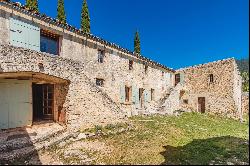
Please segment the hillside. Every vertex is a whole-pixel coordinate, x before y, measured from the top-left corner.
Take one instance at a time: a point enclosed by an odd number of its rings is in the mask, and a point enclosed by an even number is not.
[[[249,58],[245,58],[245,59],[236,60],[237,63],[240,71],[241,73],[244,72],[249,72]]]

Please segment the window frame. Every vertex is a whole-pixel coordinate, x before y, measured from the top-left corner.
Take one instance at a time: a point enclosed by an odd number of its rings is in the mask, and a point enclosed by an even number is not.
[[[104,87],[104,82],[105,80],[100,78],[96,78],[96,86],[103,87]]]
[[[133,65],[134,61],[133,60],[129,60],[129,70],[133,70]]]
[[[40,51],[46,53],[53,55],[58,56],[60,56],[60,37],[59,35],[47,30],[43,29],[41,29],[40,34]],[[56,54],[51,53],[47,51],[47,53],[46,51],[42,51],[42,40],[44,37],[47,41],[48,40],[52,41],[56,43]],[[47,42],[46,44],[48,44]]]
[[[213,74],[209,74],[209,83],[214,83],[214,75]]]
[[[133,101],[131,100],[132,98],[132,87],[131,86],[129,87],[130,86],[125,86],[125,102],[128,102],[126,103]]]
[[[98,49],[98,63],[104,63],[105,51],[100,49]]]

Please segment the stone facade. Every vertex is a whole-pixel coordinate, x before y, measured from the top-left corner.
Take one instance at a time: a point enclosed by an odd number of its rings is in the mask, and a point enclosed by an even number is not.
[[[104,79],[104,86],[100,88],[108,94],[112,99],[112,100],[118,104],[122,104],[123,109],[127,111],[128,114],[132,114],[144,109],[151,101],[150,99],[144,101],[143,107],[138,107],[139,104],[132,100],[132,93],[129,102],[121,101],[121,85],[123,89],[126,86],[131,87],[133,92],[136,88],[136,92],[140,88],[144,88],[144,95],[150,96],[151,90],[152,88],[154,91],[154,100],[159,100],[166,89],[173,86],[174,70],[168,68],[151,61],[141,56],[136,56],[132,53],[111,45],[109,45],[103,41],[96,38],[94,39],[83,34],[73,33],[66,29],[54,25],[45,21],[42,21],[34,16],[24,14],[18,10],[14,10],[8,11],[8,7],[3,5],[1,11],[2,19],[5,23],[2,27],[6,33],[5,32],[6,38],[9,38],[8,23],[10,17],[38,26],[42,29],[48,30],[56,34],[60,35],[60,41],[59,56],[65,58],[80,61],[84,63],[85,74],[92,82],[96,82],[96,78]],[[104,63],[98,63],[98,50],[101,50],[105,52]],[[129,71],[129,60],[133,60],[133,69]],[[9,41],[5,40],[0,44],[10,44]],[[147,66],[147,71],[145,71],[145,66]]]
[[[58,57],[51,57],[51,55],[47,54],[20,48],[16,48],[11,46],[0,46],[0,62],[2,70],[2,74],[7,72],[9,77],[10,75],[18,73],[26,73],[28,72],[45,74],[47,77],[38,77],[39,79],[44,80],[51,77],[61,78],[68,81],[63,83],[52,80],[49,80],[56,85],[56,104],[59,109],[57,112],[61,112],[65,113],[67,126],[71,129],[85,128],[92,127],[95,125],[103,125],[121,122],[126,119],[124,113],[120,108],[120,106],[116,104],[99,88],[88,79],[84,73],[84,65],[80,62]],[[43,71],[40,70],[38,63],[42,63],[44,67]],[[30,81],[34,81],[31,77]]]
[[[197,111],[198,97],[205,97],[206,112],[233,117],[241,118],[242,114],[241,107],[241,78],[238,73],[237,66],[234,59],[230,59],[182,69],[176,71],[144,57],[134,53],[94,36],[90,34],[86,34],[68,25],[62,25],[56,20],[27,11],[24,7],[6,2],[0,2],[0,29],[0,75],[8,76],[26,76],[32,81],[45,81],[53,83],[55,88],[55,107],[54,120],[60,123],[65,123],[70,129],[87,128],[96,125],[103,125],[111,123],[115,123],[126,120],[126,116],[136,115],[144,112],[170,114],[179,109]],[[38,28],[59,36],[59,42],[58,56],[22,48],[15,47],[11,46],[10,19],[15,19]],[[104,56],[103,63],[98,62],[98,51],[102,51]],[[175,74],[181,74],[181,82],[175,86]],[[104,80],[103,86],[96,86],[96,79],[100,79]],[[128,87],[128,95],[129,100],[125,101],[125,91]],[[209,76],[213,74],[213,82],[209,82]],[[132,67],[128,65],[133,62]],[[32,78],[26,75],[31,74]],[[32,77],[36,74],[36,78]]]
[[[236,63],[234,59],[227,59],[223,60],[206,64],[196,66],[178,70],[177,73],[180,73],[184,77],[183,82],[184,88],[183,93],[180,97],[180,103],[182,108],[187,110],[198,111],[198,97],[205,97],[205,104],[206,112],[216,114],[232,117],[242,118],[241,103],[241,78],[238,72]]]

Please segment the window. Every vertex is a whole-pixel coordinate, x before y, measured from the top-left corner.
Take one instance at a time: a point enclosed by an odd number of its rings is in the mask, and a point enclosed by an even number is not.
[[[133,68],[133,61],[131,60],[129,60],[129,70],[132,70]]]
[[[175,87],[179,82],[180,84],[180,74],[176,74],[175,77]]]
[[[40,51],[43,52],[44,52],[55,55],[59,55],[59,36],[52,33],[48,31],[42,30],[41,29],[40,44]]]
[[[151,101],[154,101],[155,91],[154,89],[151,89]]]
[[[214,82],[214,78],[213,74],[211,74],[209,75],[210,83],[213,83]]]
[[[104,61],[104,54],[105,54],[104,50],[98,50],[98,61],[99,63],[103,63]]]
[[[96,85],[98,86],[102,86],[103,88],[104,84],[104,79],[100,79],[96,78]]]
[[[188,104],[188,100],[186,99],[184,99],[183,102],[184,104]]]
[[[148,70],[148,66],[146,65],[144,65],[145,72],[146,74]]]
[[[126,102],[130,102],[131,98],[131,87],[129,87],[125,86],[125,100]]]

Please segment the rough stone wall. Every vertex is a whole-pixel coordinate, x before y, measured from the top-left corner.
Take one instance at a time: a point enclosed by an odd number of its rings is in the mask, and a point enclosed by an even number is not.
[[[129,58],[122,54],[116,50],[104,47],[89,41],[86,45],[86,40],[79,44],[79,41],[71,40],[64,38],[62,42],[62,57],[83,61],[85,65],[85,71],[86,75],[90,78],[92,82],[96,82],[96,78],[100,78],[105,80],[104,85],[105,86],[100,88],[105,91],[115,102],[120,103],[120,86],[125,85],[134,88],[144,88],[149,95],[151,88],[155,90],[155,100],[159,100],[162,96],[164,91],[169,87],[172,86],[172,82],[166,76],[166,71],[162,75],[162,71],[157,68],[153,68],[150,65],[145,73],[144,64],[136,59],[134,59],[133,68],[132,70],[129,70]],[[101,49],[105,51],[104,63],[98,63],[98,49]],[[123,108],[127,110],[128,112],[135,111],[135,107],[133,103],[129,104],[128,103],[123,105]],[[72,53],[71,49],[72,50],[76,50],[76,52]],[[147,104],[145,102],[145,107]]]
[[[246,114],[249,114],[249,92],[246,92],[242,93],[242,112]]]
[[[105,80],[104,87],[100,88],[107,93],[117,104],[120,104],[120,87],[122,84],[128,86],[133,86],[133,88],[144,88],[149,95],[151,88],[155,90],[155,100],[159,100],[162,96],[164,92],[168,87],[172,86],[172,82],[166,77],[166,73],[173,74],[173,71],[169,71],[154,65],[149,65],[148,69],[147,74],[145,73],[143,61],[138,59],[138,58],[114,48],[109,47],[104,44],[82,36],[59,27],[57,27],[47,22],[41,21],[35,17],[23,14],[15,10],[8,11],[8,7],[1,6],[3,13],[4,11],[3,22],[3,29],[6,29],[8,32],[9,22],[8,20],[10,16],[17,18],[20,20],[31,23],[38,26],[42,29],[46,29],[56,34],[60,35],[60,57],[76,60],[84,63],[85,74],[94,82],[96,78],[101,78]],[[97,58],[98,49],[101,49],[105,51],[105,56],[103,64],[98,63]],[[128,112],[136,111],[134,103],[127,103],[121,106]],[[129,70],[129,59],[134,60],[133,70]],[[0,44],[10,44],[5,42],[0,42]],[[9,39],[8,33],[7,33],[6,39]],[[162,76],[162,71],[166,72]],[[144,104],[147,106],[148,102]]]
[[[236,110],[238,113],[240,119],[244,118],[243,117],[242,106],[242,78],[240,75],[236,61],[231,62],[233,63],[234,67],[234,71],[233,75],[234,79],[233,96],[235,104]]]
[[[9,44],[9,32],[10,34],[9,27],[9,20],[5,18],[9,18],[9,16],[10,14],[0,9],[0,37],[1,35],[0,40],[0,44]]]
[[[41,53],[25,49],[10,46],[2,45],[0,48],[0,62],[3,72],[19,72],[23,71],[34,72],[46,74],[52,76],[58,77],[70,81],[68,92],[66,96],[65,102],[62,109],[66,111],[66,115],[67,123],[69,129],[75,129],[92,127],[95,125],[103,125],[111,123],[116,123],[125,120],[124,114],[118,105],[112,101],[107,94],[93,84],[84,73],[84,66],[82,63],[75,61],[59,57],[53,57],[49,54]],[[44,66],[44,71],[41,71],[37,65],[42,62]],[[62,90],[63,92],[68,91],[66,90]]]
[[[235,100],[235,91],[241,87],[237,87],[238,84],[235,84],[235,80],[238,80],[235,72],[235,66],[236,64],[234,59],[226,59],[228,60],[223,60],[206,64],[178,70],[177,72],[184,72],[184,83],[186,90],[181,98],[182,107],[186,109],[188,108],[194,111],[198,111],[198,97],[205,97],[206,111],[207,113],[218,114],[226,116],[240,118],[240,117]],[[214,82],[210,84],[209,75],[213,74],[214,78]],[[184,100],[188,100],[188,104],[183,103]]]

